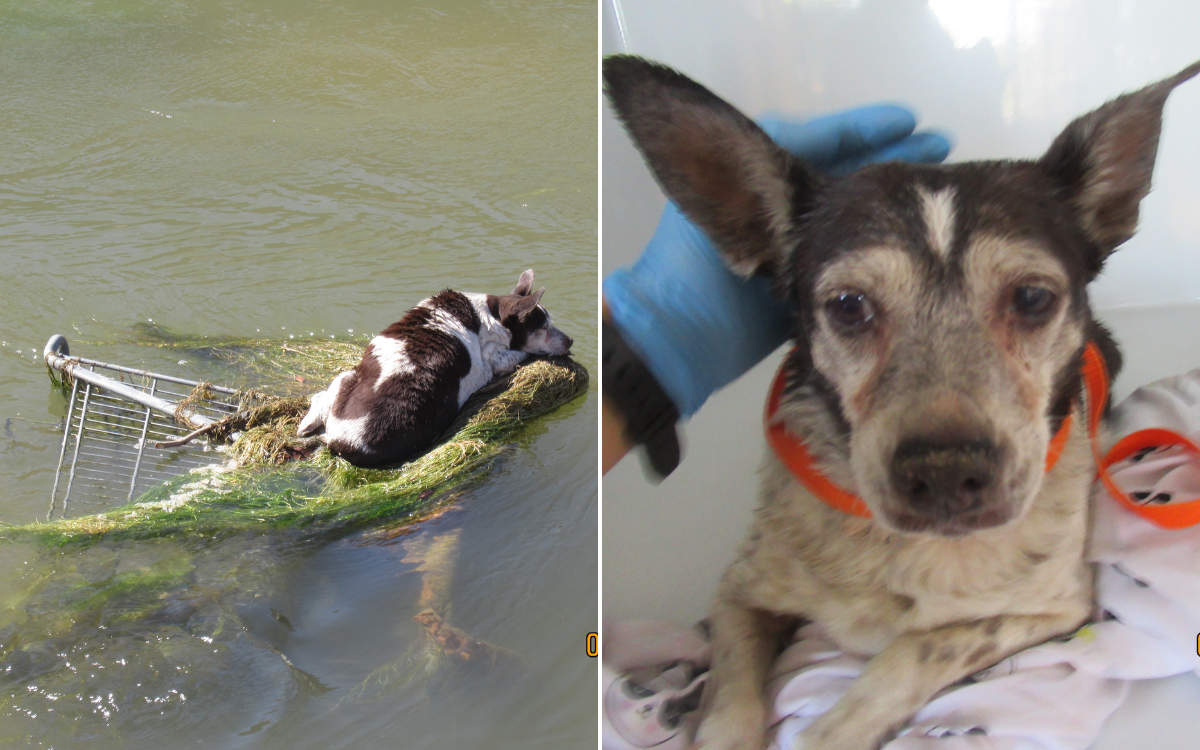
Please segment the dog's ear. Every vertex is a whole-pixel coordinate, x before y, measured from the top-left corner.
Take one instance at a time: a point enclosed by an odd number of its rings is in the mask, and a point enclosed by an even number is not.
[[[741,276],[772,275],[781,265],[795,217],[802,213],[816,191],[817,177],[805,164],[778,146],[758,125],[704,87],[670,68],[637,57],[621,55],[604,59],[605,92],[665,193],[710,236],[732,269]]]
[[[1077,211],[1082,226],[1101,251],[1101,261],[1136,232],[1140,201],[1149,192],[1161,128],[1163,108],[1170,93],[1178,85],[1200,73],[1200,61],[1171,77],[1120,97],[1075,120],[1057,137],[1039,163],[1064,192]]]
[[[542,296],[545,291],[545,286],[531,294],[527,294],[519,299],[514,305],[505,312],[504,317],[512,316],[516,316],[518,321],[524,322],[528,316],[538,305]]]
[[[528,269],[521,274],[517,285],[511,294],[522,296],[529,294],[534,280],[534,273],[533,269]]]

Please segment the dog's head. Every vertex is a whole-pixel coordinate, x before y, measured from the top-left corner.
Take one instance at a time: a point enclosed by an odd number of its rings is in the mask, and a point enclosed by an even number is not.
[[[672,70],[635,57],[619,56],[605,60],[604,76],[610,100],[665,192],[708,234],[736,274],[769,276],[795,310],[792,399],[810,398],[832,416],[858,492],[881,524],[895,530],[955,535],[1006,523],[1024,514],[1040,488],[1048,443],[1079,391],[1079,361],[1087,340],[1097,340],[1114,375],[1119,363],[1115,347],[1089,311],[1087,288],[1109,254],[1135,232],[1140,201],[1149,191],[1165,100],[1175,86],[1200,72],[1200,62],[1169,79],[1116,99],[1071,123],[1038,161],[977,162],[938,166],[891,163],[869,166],[840,179],[825,178],[775,144],[755,123],[700,85]]]
[[[533,292],[534,271],[530,269],[522,273],[516,286],[511,294],[492,298],[488,303],[496,312],[496,316],[511,335],[510,349],[517,350],[536,355],[567,355],[573,343],[572,338],[553,326],[550,314],[539,302],[545,291],[545,286]]]

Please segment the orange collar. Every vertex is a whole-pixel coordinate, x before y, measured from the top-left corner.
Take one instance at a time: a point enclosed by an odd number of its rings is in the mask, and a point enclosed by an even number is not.
[[[1098,441],[1099,426],[1108,398],[1108,374],[1102,355],[1093,341],[1085,347],[1081,372],[1085,387],[1088,436],[1096,461],[1098,478],[1111,497],[1127,510],[1165,529],[1180,529],[1200,524],[1200,499],[1182,503],[1157,506],[1139,505],[1115,483],[1108,470],[1110,466],[1146,448],[1180,446],[1200,460],[1200,445],[1186,436],[1167,429],[1155,428],[1136,431],[1122,438],[1102,458]],[[775,378],[766,408],[765,421],[767,440],[779,459],[807,489],[831,507],[854,516],[871,518],[870,511],[861,499],[836,485],[820,472],[803,443],[788,431],[783,421],[776,418],[786,378],[785,368],[781,366]],[[1063,451],[1069,434],[1072,418],[1069,413],[1050,442],[1046,460],[1046,473],[1052,469]]]
[[[870,518],[872,514],[862,499],[839,487],[819,470],[804,443],[788,430],[783,420],[776,418],[786,379],[786,360],[776,374],[767,403],[764,419],[768,444],[794,477],[812,493],[832,508],[854,516]],[[1090,341],[1084,349],[1082,373],[1087,396],[1088,430],[1095,452],[1098,428],[1108,396],[1108,378],[1103,358],[1097,346]],[[1045,469],[1047,473],[1053,468],[1065,448],[1072,422],[1072,415],[1068,413],[1050,442],[1047,453]],[[1160,506],[1152,510],[1163,510],[1169,506]],[[1134,505],[1139,511],[1146,508]]]

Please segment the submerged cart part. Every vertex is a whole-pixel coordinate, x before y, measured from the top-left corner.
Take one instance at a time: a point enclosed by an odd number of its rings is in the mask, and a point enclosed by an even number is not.
[[[459,550],[461,528],[442,531],[439,526],[434,525],[400,543],[407,552],[402,562],[418,564],[414,571],[422,575],[422,589],[417,605],[421,609],[413,619],[421,625],[430,646],[438,655],[459,663],[471,661],[491,669],[504,659],[516,657],[511,652],[471,636],[446,621],[452,617],[450,592]]]
[[[504,654],[504,650],[469,635],[460,629],[447,623],[431,608],[427,608],[413,618],[423,626],[428,637],[440,648],[442,653],[455,662],[481,664],[484,668],[489,670],[495,667]]]
[[[413,571],[422,575],[422,590],[417,604],[422,609],[436,609],[444,616],[449,616],[449,589],[452,582],[461,534],[461,527],[442,532],[437,526],[431,526],[422,532],[408,537],[400,543],[405,552],[402,562],[416,565]]]
[[[412,533],[405,535],[400,543],[405,552],[401,562],[416,565],[410,572],[421,576],[421,591],[416,604],[419,611],[412,619],[420,628],[421,636],[411,641],[399,657],[376,668],[347,694],[347,700],[366,702],[384,699],[395,691],[415,683],[435,691],[456,680],[471,677],[510,681],[524,674],[524,663],[519,654],[476,637],[446,621],[452,619],[452,587],[459,551],[462,528],[447,528],[441,523],[435,522],[423,525]],[[394,537],[398,529],[364,534],[363,543],[370,544]],[[409,631],[405,623],[397,623],[401,631]]]

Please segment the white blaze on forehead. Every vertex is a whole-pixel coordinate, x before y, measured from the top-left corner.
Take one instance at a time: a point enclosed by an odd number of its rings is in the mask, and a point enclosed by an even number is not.
[[[372,351],[380,368],[380,374],[373,387],[377,391],[382,383],[393,376],[415,372],[416,368],[407,354],[406,349],[406,344],[403,340],[382,336],[376,336],[371,341]]]
[[[920,197],[929,245],[935,255],[944,260],[949,257],[954,235],[956,217],[954,201],[955,193],[951,187],[933,193],[922,187],[916,188]]]

